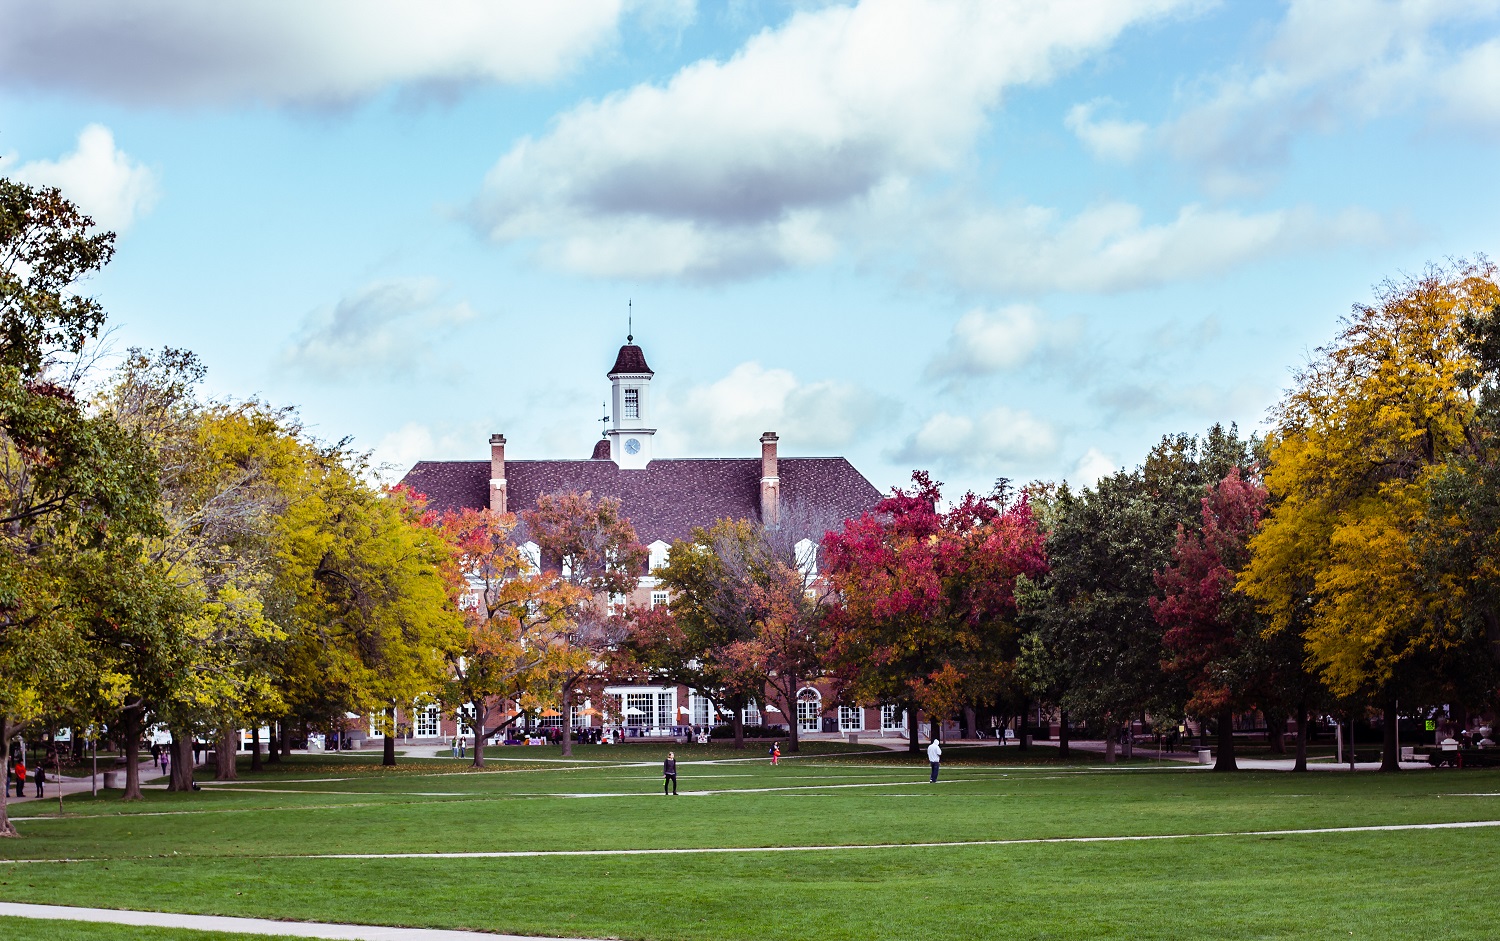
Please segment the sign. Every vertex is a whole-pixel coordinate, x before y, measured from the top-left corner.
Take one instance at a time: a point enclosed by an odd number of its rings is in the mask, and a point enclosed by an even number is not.
[[[1425,723],[1425,727],[1426,731],[1436,731],[1436,722],[1432,719],[1428,719]]]
[[[1004,738],[1007,740],[1013,740],[1015,737],[1015,730],[1011,728],[1006,728],[1004,731]]]

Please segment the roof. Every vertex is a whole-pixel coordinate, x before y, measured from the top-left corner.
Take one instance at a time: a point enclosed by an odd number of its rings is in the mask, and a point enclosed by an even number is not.
[[[591,456],[591,460],[611,460],[611,448],[609,440],[605,438],[596,442]]]
[[[694,527],[706,527],[723,518],[760,521],[760,458],[657,459],[643,469],[622,470],[611,460],[506,460],[507,508],[517,512],[534,507],[540,495],[565,491],[592,492],[596,497],[617,496],[643,544],[689,538]],[[781,523],[800,538],[821,539],[824,533],[874,508],[882,494],[843,457],[780,457]],[[488,507],[490,461],[426,461],[415,464],[401,483],[427,496],[430,508],[443,511]]]
[[[607,375],[611,376],[624,373],[654,375],[646,361],[641,347],[628,342],[620,348],[614,365]]]

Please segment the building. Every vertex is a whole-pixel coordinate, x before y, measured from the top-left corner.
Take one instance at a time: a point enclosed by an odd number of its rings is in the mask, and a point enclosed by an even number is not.
[[[798,557],[813,566],[823,534],[872,509],[882,496],[873,485],[844,457],[782,457],[779,436],[770,430],[759,437],[759,458],[662,458],[655,456],[651,385],[654,375],[641,348],[628,336],[607,376],[611,384],[609,414],[604,432],[588,458],[540,459],[508,457],[506,436],[491,435],[489,460],[419,461],[401,482],[426,496],[429,506],[440,511],[484,508],[519,513],[534,506],[542,494],[573,491],[618,498],[640,541],[649,548],[651,569],[665,562],[670,544],[722,519],[745,519],[780,528],[796,542]],[[684,725],[707,726],[717,722],[709,701],[680,687],[611,686],[605,694],[617,698],[621,712],[648,734]],[[888,709],[835,708],[816,685],[807,686],[796,719],[805,731],[821,731],[832,724],[847,730],[903,727]],[[435,713],[414,717],[410,727],[423,738],[455,735],[451,721],[437,719]],[[628,603],[645,607],[667,602],[667,596],[646,573]],[[790,718],[757,714],[749,718],[788,725]],[[583,713],[572,720],[581,727],[597,720]],[[560,725],[560,715],[546,720]]]

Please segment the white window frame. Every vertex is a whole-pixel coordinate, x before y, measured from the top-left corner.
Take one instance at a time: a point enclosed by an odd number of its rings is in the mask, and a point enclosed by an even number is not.
[[[907,727],[905,711],[898,704],[889,704],[881,706],[881,731],[905,731]]]
[[[823,701],[821,693],[815,687],[804,687],[798,691],[796,703],[797,714],[795,720],[798,724],[798,732],[820,732],[823,709]],[[812,708],[805,709],[805,705]]]
[[[864,708],[859,706],[848,706],[840,705],[838,709],[839,730],[843,732],[856,731],[864,731]]]
[[[650,593],[650,607],[654,609],[660,606],[665,607],[670,601],[670,593],[665,590],[652,590]]]
[[[441,707],[436,703],[430,703],[425,705],[414,706],[412,713],[412,738],[436,738],[441,737]]]
[[[640,416],[640,389],[633,387],[626,387],[623,392],[623,420],[638,420]]]
[[[368,716],[369,738],[384,738],[385,734],[378,723],[383,722],[386,717],[381,714],[373,713]]]

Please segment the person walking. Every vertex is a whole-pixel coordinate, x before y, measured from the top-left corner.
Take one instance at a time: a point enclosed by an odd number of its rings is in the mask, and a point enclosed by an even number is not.
[[[772,766],[777,766],[779,763],[780,751],[779,742],[773,743],[771,754],[771,762]]]
[[[663,764],[664,784],[664,796],[666,796],[670,787],[671,796],[677,796],[677,769],[674,751],[669,753]]]
[[[171,752],[167,749],[163,749],[161,753],[161,770],[164,775],[170,775],[170,770]]]
[[[14,777],[15,781],[16,797],[24,797],[24,786],[27,769],[23,758],[18,758],[14,767]]]
[[[929,783],[935,784],[938,780],[941,760],[942,750],[938,739],[934,738],[927,749],[927,754],[930,762],[931,772]]]
[[[44,797],[44,782],[45,776],[44,763],[40,763],[33,772],[34,786],[35,796],[39,798]]]

